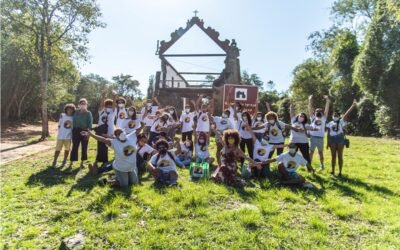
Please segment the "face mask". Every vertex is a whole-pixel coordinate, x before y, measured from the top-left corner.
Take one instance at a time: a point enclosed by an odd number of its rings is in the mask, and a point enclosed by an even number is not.
[[[247,118],[245,117],[244,117],[241,119],[245,122],[247,122]]]
[[[261,142],[262,145],[264,145],[268,144],[268,141],[264,139],[262,139]]]
[[[123,108],[125,105],[121,103],[119,103],[118,106],[119,108]]]
[[[297,148],[289,148],[289,152],[292,154],[295,154],[297,150],[295,149]]]
[[[186,113],[189,113],[190,111],[189,107],[188,109],[187,107],[185,110]]]
[[[150,103],[145,104],[148,106],[146,107],[151,107],[153,105]]]
[[[333,119],[335,122],[339,120],[341,118],[337,117],[333,117]]]
[[[128,111],[128,115],[131,116],[132,116],[136,113],[133,111]]]
[[[191,145],[191,143],[190,142],[186,142],[185,145],[185,146],[189,148]]]
[[[275,122],[275,120],[269,120],[268,121],[270,124],[274,124]]]
[[[106,112],[108,113],[112,112],[112,108],[106,108]]]
[[[174,110],[170,110],[169,113],[169,114],[173,115],[171,114],[174,114]]]
[[[206,141],[204,139],[200,139],[197,141],[201,144],[202,144]]]
[[[300,123],[304,122],[304,118],[303,117],[299,117],[298,120]]]
[[[167,149],[163,147],[159,149],[159,153],[162,155],[165,155],[167,153]]]
[[[257,119],[256,117],[257,121],[261,121],[262,119],[262,117],[257,117]]]
[[[235,139],[233,138],[229,138],[228,140],[228,144],[233,145],[235,143]]]
[[[125,133],[121,133],[118,137],[120,141],[126,141],[127,137]]]
[[[228,117],[227,114],[223,113],[222,116],[222,118],[227,118]]]

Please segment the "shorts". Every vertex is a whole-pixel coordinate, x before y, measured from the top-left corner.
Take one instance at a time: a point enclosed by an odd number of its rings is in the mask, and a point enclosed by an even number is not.
[[[54,150],[59,151],[61,151],[64,146],[64,148],[65,151],[69,151],[71,146],[71,139],[57,139],[56,145],[56,149]]]
[[[319,152],[322,152],[324,147],[324,139],[323,137],[319,137],[311,136],[310,141],[310,150],[313,151],[317,148]]]
[[[329,139],[329,144],[331,144],[344,145],[345,143],[344,135],[342,134],[341,134],[334,136],[330,136]]]

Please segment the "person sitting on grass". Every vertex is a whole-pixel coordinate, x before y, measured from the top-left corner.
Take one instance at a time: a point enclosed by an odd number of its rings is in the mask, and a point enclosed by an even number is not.
[[[114,132],[115,138],[106,138],[94,134],[90,131],[81,131],[82,136],[90,136],[97,140],[102,142],[113,149],[114,151],[115,158],[112,164],[116,177],[115,182],[109,183],[113,186],[118,186],[125,187],[131,184],[138,184],[138,172],[136,163],[137,153],[137,147],[136,143],[137,141],[136,134],[132,133],[128,135],[121,129],[117,128]]]
[[[239,149],[240,137],[238,131],[235,129],[229,129],[224,131],[223,136],[223,141],[224,145],[221,151],[220,163],[218,163],[218,167],[215,171],[212,176],[215,182],[219,183],[223,183],[229,185],[241,185],[242,181],[237,175],[238,167],[238,163],[242,163],[243,159],[247,160],[251,163],[250,166],[253,167],[257,166],[261,169],[261,164],[254,162],[250,157],[246,156],[240,148]]]
[[[205,132],[200,132],[197,136],[197,132],[194,136],[195,142],[194,141],[195,155],[194,160],[199,163],[204,162],[208,162],[211,166],[212,162],[213,164],[214,158],[210,157],[209,148],[209,138]]]
[[[175,155],[171,152],[167,151],[169,146],[167,140],[160,140],[156,142],[155,148],[159,152],[152,156],[148,165],[148,169],[151,174],[155,179],[157,183],[169,185],[176,185],[177,183],[178,175],[176,171]]]
[[[312,187],[312,183],[306,183],[305,178],[298,174],[297,170],[299,166],[307,166],[308,162],[302,155],[298,153],[298,147],[296,143],[290,142],[288,146],[289,151],[277,156],[276,158],[270,159],[266,162],[272,163],[273,162],[278,162],[278,175],[280,179],[280,183],[286,185],[302,185],[305,187]]]
[[[75,105],[73,104],[67,104],[64,108],[64,113],[61,114],[60,117],[58,124],[58,133],[57,138],[56,149],[54,154],[54,158],[53,162],[52,167],[55,167],[57,163],[57,160],[63,147],[64,147],[64,157],[63,161],[62,166],[65,166],[69,154],[70,146],[71,148],[72,133],[73,119],[73,115],[75,111]]]
[[[138,176],[140,177],[145,173],[146,169],[146,162],[150,160],[151,157],[157,153],[157,151],[152,147],[146,143],[147,141],[147,137],[145,133],[142,133],[137,136],[138,143],[137,141],[137,146],[138,150],[137,153],[137,160]]]
[[[178,167],[182,167],[183,168],[189,166],[191,162],[193,154],[193,142],[189,139],[188,139],[182,143],[180,143],[180,139],[176,137],[175,140],[176,154],[177,156],[175,160]]]

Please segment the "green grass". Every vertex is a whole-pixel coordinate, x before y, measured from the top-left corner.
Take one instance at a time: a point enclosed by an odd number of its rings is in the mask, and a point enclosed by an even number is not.
[[[52,153],[37,155],[1,166],[1,227],[2,248],[47,249],[59,248],[62,240],[80,232],[84,235],[86,248],[149,249],[294,249],[302,248],[343,249],[400,249],[400,141],[355,137],[351,137],[351,149],[345,149],[344,177],[340,178],[329,177],[329,167],[315,177],[300,169],[300,173],[319,188],[314,190],[278,187],[268,181],[254,182],[254,186],[240,189],[215,184],[211,182],[189,182],[187,170],[180,170],[179,186],[174,188],[157,188],[152,186],[153,181],[150,177],[140,185],[125,189],[114,189],[97,185],[98,177],[89,176],[87,169],[78,169],[78,165],[71,169],[51,169]],[[95,159],[95,142],[91,138],[90,149],[90,161]],[[327,150],[325,163],[328,167],[331,159]],[[314,168],[319,165],[315,157]]]

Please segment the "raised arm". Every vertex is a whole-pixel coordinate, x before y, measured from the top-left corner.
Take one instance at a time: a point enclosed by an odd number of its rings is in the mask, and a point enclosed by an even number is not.
[[[109,146],[111,146],[111,140],[107,138],[105,138],[101,136],[93,134],[90,130],[88,131],[83,131],[80,133],[84,136],[90,136],[97,140],[98,141],[99,141]]]
[[[324,95],[324,98],[326,101],[324,113],[325,118],[326,117],[328,117],[330,104],[331,101],[328,95]]]
[[[347,121],[349,115],[352,111],[354,109],[357,107],[357,103],[356,99],[354,99],[352,104],[348,110],[346,112],[343,117],[343,120],[346,121]]]
[[[154,96],[152,99],[157,105],[159,108],[162,108],[161,104],[157,98],[157,97]]]
[[[291,101],[290,106],[290,114],[292,120],[296,115],[296,111],[293,103]]]
[[[204,95],[200,94],[196,102],[195,107],[196,111],[199,112],[200,112],[201,106],[201,104],[200,106],[203,96]]]
[[[265,102],[266,108],[267,108],[267,112],[270,112],[271,111],[271,107],[269,103],[270,102]]]
[[[311,118],[313,115],[313,106],[312,108],[313,104],[312,101],[313,95],[310,95],[308,98],[308,107],[309,117]]]

